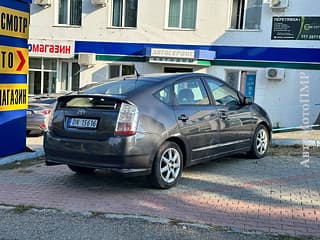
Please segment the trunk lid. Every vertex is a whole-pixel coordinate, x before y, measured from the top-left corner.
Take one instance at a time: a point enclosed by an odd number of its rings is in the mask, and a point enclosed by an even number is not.
[[[57,106],[53,114],[50,126],[50,129],[56,136],[79,139],[84,139],[105,140],[109,137],[114,135],[118,115],[122,102],[126,102],[124,96],[88,95],[69,95],[58,98]]]

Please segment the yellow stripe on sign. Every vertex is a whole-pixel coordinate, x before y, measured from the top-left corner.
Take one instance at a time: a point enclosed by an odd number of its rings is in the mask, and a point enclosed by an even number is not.
[[[3,35],[12,37],[23,38],[27,39],[29,35],[29,13],[12,9],[0,6],[0,35]]]
[[[2,46],[0,44],[0,73],[11,74],[27,74],[28,72],[28,49],[24,48],[18,48],[14,47]]]
[[[27,84],[0,84],[0,111],[20,110],[27,109],[28,105],[28,91]]]

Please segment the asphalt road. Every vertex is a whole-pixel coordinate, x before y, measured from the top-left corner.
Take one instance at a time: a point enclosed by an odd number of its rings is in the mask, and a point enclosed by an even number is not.
[[[89,215],[77,213],[70,213],[54,210],[25,209],[17,207],[15,208],[4,209],[0,210],[0,240],[30,240],[35,239],[39,240],[44,239],[64,240],[71,239],[106,239],[104,240],[127,239],[133,240],[138,239],[163,239],[178,240],[191,239],[202,240],[206,239],[233,240],[258,240],[280,239],[276,236],[271,236],[236,232],[223,228],[219,229],[204,225],[195,225],[171,221],[167,219],[141,218],[128,217],[120,215],[115,215],[111,216],[103,214],[93,214]]]

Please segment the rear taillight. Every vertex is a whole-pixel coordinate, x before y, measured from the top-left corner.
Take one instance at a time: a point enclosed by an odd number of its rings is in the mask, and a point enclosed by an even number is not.
[[[126,103],[122,103],[120,109],[117,120],[115,131],[115,135],[133,135],[136,133],[138,120],[138,115],[139,113],[137,108],[135,105],[131,105]]]
[[[43,124],[40,124],[40,128],[45,131],[47,130],[47,125],[45,123],[41,123]]]
[[[44,109],[42,110],[34,110],[34,113],[39,114],[47,115],[51,113],[51,109]]]
[[[50,114],[51,113],[51,109],[44,109],[46,110],[42,110],[41,113],[45,115]]]
[[[47,119],[47,123],[48,129],[50,129],[52,124],[52,121],[54,116],[54,112],[57,105],[57,102],[55,102],[52,107],[52,111],[51,109],[50,114],[48,118]]]

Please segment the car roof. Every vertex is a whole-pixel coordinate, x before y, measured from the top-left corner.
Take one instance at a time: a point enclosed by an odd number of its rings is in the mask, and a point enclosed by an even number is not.
[[[152,85],[172,80],[176,80],[181,78],[195,76],[205,76],[209,77],[210,75],[203,73],[198,73],[190,72],[186,73],[157,73],[138,75],[130,75],[119,77],[109,79],[98,82],[92,86],[82,91],[80,87],[80,92],[82,92],[97,87],[114,82],[125,81],[135,81],[139,82],[152,83]]]
[[[134,95],[140,92],[144,92],[145,88],[161,86],[174,81],[187,78],[194,77],[202,77],[215,78],[213,79],[218,80],[217,78],[205,73],[200,73],[189,72],[185,73],[158,73],[138,75],[129,75],[110,79],[99,82],[98,84],[88,88],[83,91],[79,91],[70,94],[72,95],[81,93],[82,94],[93,94],[87,92],[105,85],[114,83],[119,82],[135,82],[135,84],[140,83],[139,88],[135,88],[124,94],[126,96]],[[131,91],[134,90],[134,92]]]
[[[171,79],[188,77],[193,76],[210,76],[208,75],[209,74],[188,72],[189,73],[162,73],[144,74],[139,76],[133,75],[135,76],[130,76],[124,77],[121,79],[126,80],[130,80],[155,82],[160,82]]]

